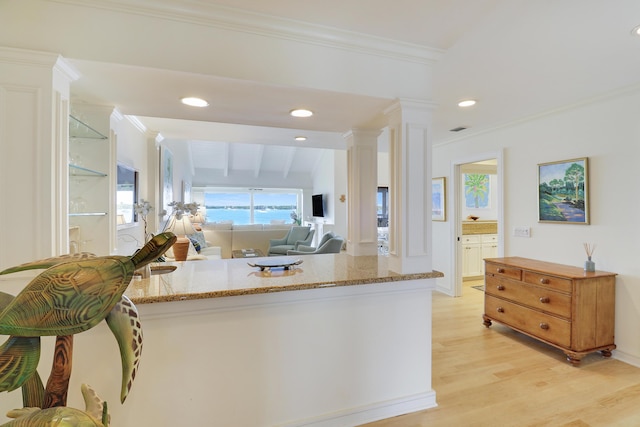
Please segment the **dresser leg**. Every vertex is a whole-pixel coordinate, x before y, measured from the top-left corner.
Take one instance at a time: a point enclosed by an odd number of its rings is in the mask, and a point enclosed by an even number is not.
[[[576,366],[576,367],[580,365],[583,355],[578,354],[574,353],[565,353],[567,358],[567,360],[572,366]]]
[[[483,323],[485,327],[489,328],[492,324],[492,320],[483,315]]]
[[[611,349],[604,349],[606,350],[601,350],[601,353],[603,357],[607,358],[611,357],[612,353]]]

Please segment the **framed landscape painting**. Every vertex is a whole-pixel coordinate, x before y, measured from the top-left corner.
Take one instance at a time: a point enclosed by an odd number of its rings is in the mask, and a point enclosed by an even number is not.
[[[588,176],[588,157],[575,159],[538,164],[538,202],[539,222],[544,222],[574,224],[589,224],[588,195],[589,191]]]
[[[441,177],[437,178],[432,178],[432,221],[446,221],[446,182],[445,177]]]

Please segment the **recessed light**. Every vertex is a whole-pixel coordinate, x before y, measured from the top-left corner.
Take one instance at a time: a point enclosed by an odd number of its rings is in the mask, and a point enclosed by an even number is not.
[[[631,33],[636,36],[640,36],[640,25],[632,29]]]
[[[306,141],[307,139],[307,137],[303,136],[296,136],[294,139],[297,141]]]
[[[461,101],[458,104],[459,107],[470,107],[476,104],[476,101],[472,99],[469,99]]]
[[[304,118],[309,117],[313,115],[313,112],[307,109],[295,109],[290,111],[290,115],[294,117],[300,117]]]
[[[181,99],[181,102],[186,105],[196,107],[205,107],[209,106],[209,103],[205,100],[200,98],[194,97],[185,97]]]

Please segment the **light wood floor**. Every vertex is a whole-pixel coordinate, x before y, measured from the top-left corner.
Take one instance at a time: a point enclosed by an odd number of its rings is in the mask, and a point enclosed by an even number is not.
[[[433,299],[433,349],[432,384],[439,407],[368,424],[367,427],[408,427],[469,426],[485,427],[560,426],[583,427],[640,426],[640,369],[614,359],[605,359],[598,353],[590,354],[583,359],[580,367],[572,367],[565,360],[564,353],[496,323],[489,330],[482,325],[483,292],[470,288],[471,283],[466,282],[462,298],[453,298],[434,292]]]

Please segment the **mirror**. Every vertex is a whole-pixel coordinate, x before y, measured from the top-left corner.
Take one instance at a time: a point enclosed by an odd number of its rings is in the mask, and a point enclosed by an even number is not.
[[[137,222],[137,216],[134,209],[134,205],[138,202],[138,171],[125,165],[119,163],[117,166],[117,191],[116,200],[117,212],[116,217],[117,225],[130,224]]]

